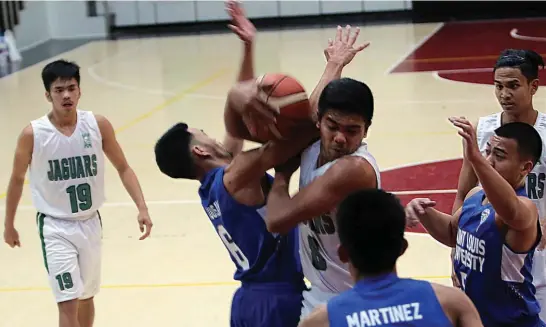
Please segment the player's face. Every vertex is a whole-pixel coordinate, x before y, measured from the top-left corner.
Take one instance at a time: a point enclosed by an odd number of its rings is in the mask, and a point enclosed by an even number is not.
[[[188,130],[193,136],[196,143],[201,147],[203,152],[207,152],[205,153],[216,158],[231,158],[231,153],[228,152],[223,145],[214,139],[210,137],[202,130],[194,128],[189,128]]]
[[[539,81],[535,80],[528,82],[525,76],[520,72],[522,71],[518,68],[503,67],[496,70],[494,75],[495,93],[499,103],[504,111],[513,112],[515,113],[531,109],[532,107],[532,98],[536,91],[537,90]]]
[[[75,79],[58,79],[52,83],[49,92],[46,92],[46,97],[48,101],[52,103],[54,111],[64,116],[69,114],[76,110],[81,93],[78,83]]]
[[[330,161],[355,152],[359,147],[367,132],[367,128],[366,124],[361,116],[354,114],[347,114],[334,110],[327,110],[318,123],[318,127],[320,131],[323,155]]]
[[[523,160],[520,156],[518,150],[517,143],[514,139],[509,139],[493,135],[487,145],[486,152],[486,156],[488,161],[501,176],[513,186],[516,187],[520,184],[527,174],[532,170],[533,164],[530,160]]]

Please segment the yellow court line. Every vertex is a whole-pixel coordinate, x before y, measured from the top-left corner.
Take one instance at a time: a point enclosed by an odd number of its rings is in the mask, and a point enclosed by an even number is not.
[[[190,94],[210,84],[217,79],[227,73],[227,69],[222,69],[203,80],[190,86],[190,87],[179,92],[175,95],[147,112],[139,116],[114,130],[118,133],[123,131],[131,127],[148,118],[154,114],[160,111],[165,109],[174,103],[184,98]],[[0,194],[0,199],[7,197],[7,192]],[[29,183],[29,181],[25,180],[25,185]]]
[[[149,284],[128,284],[106,285],[101,286],[102,289],[133,289],[156,288],[164,288],[187,287],[206,287],[229,286],[236,286],[241,283],[234,281],[212,281],[210,282],[199,282],[177,283]],[[6,288],[0,288],[0,293],[14,292],[33,291],[50,291],[50,287],[8,287]],[[452,276],[416,276],[410,278],[423,280],[440,279],[450,279]]]

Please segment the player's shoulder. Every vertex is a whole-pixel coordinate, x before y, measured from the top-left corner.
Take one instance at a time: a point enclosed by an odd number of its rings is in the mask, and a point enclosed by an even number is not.
[[[435,283],[430,283],[438,301],[444,310],[445,311],[454,314],[460,310],[462,304],[464,307],[465,302],[469,300],[465,293],[460,289],[455,287],[447,286]]]
[[[20,133],[20,137],[30,137],[32,138],[34,134],[34,129],[32,123],[29,123],[22,129]]]
[[[364,181],[371,179],[376,180],[376,172],[372,164],[368,159],[361,156],[345,156],[338,159],[328,170],[328,176],[334,176],[338,179],[355,182]]]
[[[430,283],[436,296],[438,301],[447,317],[452,321],[453,325],[457,322],[462,322],[461,326],[482,326],[478,313],[476,308],[468,296],[463,291],[458,288],[442,285],[435,283]]]
[[[474,121],[474,125],[475,129],[479,129],[491,127],[491,128],[495,128],[496,126],[500,124],[501,116],[502,112],[499,112],[488,115],[479,117],[478,119]]]
[[[465,198],[465,200],[470,198],[476,194],[477,193],[481,191],[482,191],[483,188],[481,186],[477,186],[475,187],[468,192]]]

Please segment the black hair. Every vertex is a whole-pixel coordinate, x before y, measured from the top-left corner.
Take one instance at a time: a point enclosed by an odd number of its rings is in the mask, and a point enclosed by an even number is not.
[[[353,193],[340,203],[337,213],[338,233],[342,246],[347,250],[350,262],[363,275],[373,275],[392,271],[405,245],[404,234],[406,223],[405,210],[396,196],[379,189],[367,189]]]
[[[320,120],[328,110],[334,110],[349,114],[356,114],[362,117],[366,123],[368,127],[371,125],[374,111],[374,98],[371,89],[365,83],[349,78],[343,78],[334,80],[327,84],[320,96],[318,106],[318,117]]]
[[[188,125],[184,123],[177,123],[164,133],[156,143],[154,150],[155,154],[156,163],[162,173],[172,178],[183,179],[196,179],[195,169],[195,165],[190,148],[193,140],[193,136],[188,130]]]
[[[545,64],[543,59],[540,54],[532,50],[514,49],[506,49],[501,52],[498,58],[494,67],[494,72],[498,68],[508,67],[511,68],[518,68],[521,72],[526,78],[528,82],[538,78],[538,74],[539,66],[544,68]]]
[[[501,126],[495,130],[495,134],[500,137],[516,140],[519,155],[526,158],[531,158],[534,165],[540,160],[542,153],[542,146],[543,142],[540,135],[533,126],[522,122],[511,122],[513,123],[508,123]]]
[[[47,92],[49,92],[52,84],[58,79],[65,80],[75,79],[80,86],[80,68],[77,64],[73,62],[69,62],[61,59],[50,63],[45,66],[42,71],[42,78],[43,84]]]

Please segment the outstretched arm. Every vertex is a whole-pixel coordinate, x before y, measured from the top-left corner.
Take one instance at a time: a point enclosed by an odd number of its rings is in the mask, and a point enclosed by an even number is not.
[[[291,169],[287,172],[277,171],[272,188],[268,197],[267,208],[267,226],[269,231],[282,233],[292,229],[299,223],[310,220],[320,215],[331,212],[345,197],[358,190],[377,187],[377,178],[374,168],[363,158],[353,156],[340,159],[327,170],[325,174],[317,178],[307,186],[299,191],[294,197],[290,197],[288,188],[291,175],[295,169]]]
[[[460,209],[453,215],[443,213],[433,208],[437,203],[427,198],[417,198],[412,200],[407,204],[405,209],[407,222],[409,227],[415,226],[417,222],[420,222],[431,236],[439,242],[450,247],[455,247],[456,243],[456,238],[458,227],[458,221],[460,213]]]
[[[458,209],[462,207],[464,201],[467,195],[472,189],[478,185],[478,178],[475,173],[471,163],[464,157],[461,169],[459,175],[456,197],[455,198],[452,209],[452,213],[455,213]],[[477,126],[477,124],[474,125]]]
[[[226,10],[232,20],[232,24],[227,25],[243,42],[243,57],[237,79],[238,82],[255,79],[253,51],[256,31],[254,26],[247,18],[241,4],[232,0],[226,2]],[[227,132],[223,143],[226,149],[235,156],[242,151],[244,140],[236,137]]]
[[[327,84],[334,80],[341,78],[341,74],[344,67],[351,62],[355,55],[367,47],[371,43],[367,42],[360,45],[354,45],[360,33],[360,29],[356,28],[353,33],[350,25],[347,25],[344,33],[341,26],[337,27],[336,35],[334,40],[330,39],[328,41],[328,45],[324,52],[327,62],[325,69],[318,83],[309,98],[311,107],[314,114],[313,118],[316,122],[317,118],[316,116],[318,109],[318,104],[320,96]]]
[[[477,143],[475,130],[470,122],[463,118],[456,118],[454,117],[449,119],[455,127],[459,128],[459,135],[463,137],[464,141],[464,148],[465,156],[472,166],[483,188],[488,200],[494,208],[498,216],[506,225],[515,230],[524,230],[529,228],[536,223],[538,216],[538,212],[536,207],[530,199],[518,196],[513,188],[491,165],[479,151]]]
[[[134,202],[139,212],[138,216],[138,220],[140,231],[144,233],[140,238],[140,241],[148,237],[151,232],[152,224],[140,185],[137,177],[133,170],[128,163],[122,149],[117,141],[114,130],[111,124],[103,115],[95,115],[103,140],[103,151],[116,169],[124,186]]]

